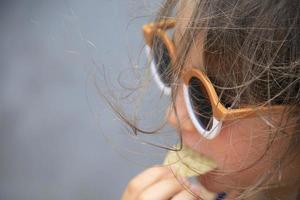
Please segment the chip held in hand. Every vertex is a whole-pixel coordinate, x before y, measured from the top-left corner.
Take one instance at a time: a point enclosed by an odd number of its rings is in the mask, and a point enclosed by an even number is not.
[[[175,174],[179,176],[186,177],[196,176],[204,174],[215,169],[217,166],[216,162],[213,160],[186,146],[183,146],[181,151],[169,151],[166,156],[163,165],[168,166],[172,166],[175,170]],[[175,146],[179,149],[180,145]]]

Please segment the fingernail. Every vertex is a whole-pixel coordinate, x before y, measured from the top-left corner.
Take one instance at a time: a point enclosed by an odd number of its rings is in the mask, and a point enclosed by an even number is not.
[[[215,200],[224,200],[227,195],[225,192],[220,192],[216,194],[218,195],[217,196]]]

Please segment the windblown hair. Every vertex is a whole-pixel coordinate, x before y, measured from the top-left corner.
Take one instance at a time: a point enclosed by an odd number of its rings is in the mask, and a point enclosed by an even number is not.
[[[157,14],[156,21],[171,18],[175,18],[177,22],[185,20],[186,26],[177,47],[177,59],[172,69],[174,84],[172,84],[173,91],[176,91],[183,65],[186,61],[190,48],[200,34],[205,34],[204,45],[204,70],[214,85],[221,101],[226,107],[239,108],[245,105],[276,105],[281,104],[288,105],[283,115],[287,120],[278,127],[276,132],[270,139],[270,146],[276,137],[285,137],[291,142],[280,160],[274,161],[274,168],[269,176],[265,176],[254,186],[247,189],[241,198],[248,196],[261,188],[273,174],[279,173],[283,166],[288,164],[299,155],[300,117],[299,113],[300,93],[300,0],[189,0],[166,0]],[[191,16],[187,19],[174,14],[174,10],[182,8],[192,3]],[[292,125],[293,133],[290,137],[284,132],[287,124],[292,118],[294,122]],[[177,96],[173,92],[173,97]]]

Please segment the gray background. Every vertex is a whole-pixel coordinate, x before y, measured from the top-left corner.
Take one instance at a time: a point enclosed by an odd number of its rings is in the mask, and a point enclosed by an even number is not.
[[[44,0],[1,1],[0,10],[0,154],[0,200],[88,199],[119,199],[122,191],[131,177],[148,166],[159,163],[163,160],[164,151],[149,147],[135,138],[129,136],[128,131],[107,107],[99,96],[98,91],[95,87],[95,79],[100,90],[106,91],[103,74],[109,74],[113,89],[120,80],[127,84],[135,84],[128,70],[134,66],[144,62],[139,56],[142,45],[140,26],[153,16],[154,11],[159,5],[159,1],[123,0],[89,0],[85,1],[73,0],[64,1]],[[150,97],[146,102],[147,124],[163,119],[158,117],[152,118],[148,111],[154,104]],[[126,99],[124,109],[130,111],[137,106]],[[122,95],[122,88],[112,90]],[[116,96],[117,100],[123,96]]]

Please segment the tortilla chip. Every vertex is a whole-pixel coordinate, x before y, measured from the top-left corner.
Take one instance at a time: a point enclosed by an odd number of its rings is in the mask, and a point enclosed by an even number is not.
[[[169,151],[166,156],[163,165],[173,165],[171,166],[175,168],[175,174],[184,177],[188,177],[201,175],[213,170],[217,167],[217,165],[215,161],[197,152],[186,146],[183,146],[182,150],[180,151]],[[176,147],[178,148],[181,146],[177,145]]]

